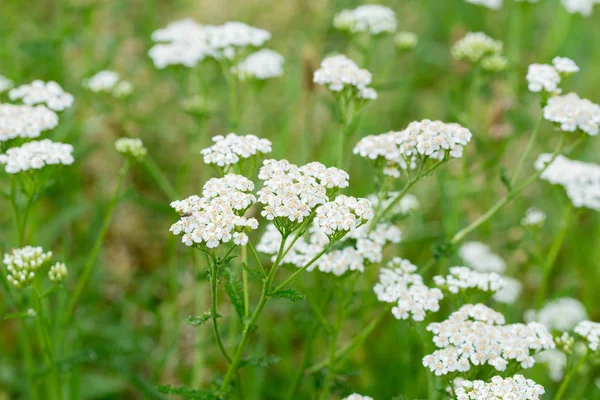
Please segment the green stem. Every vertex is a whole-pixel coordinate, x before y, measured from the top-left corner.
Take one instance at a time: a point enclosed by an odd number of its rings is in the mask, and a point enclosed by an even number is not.
[[[210,259],[208,255],[206,257],[210,267],[211,273],[211,277],[210,281],[211,285],[211,317],[213,324],[213,332],[219,348],[222,354],[227,361],[231,363],[231,359],[226,350],[223,343],[218,326],[218,320],[219,316],[217,312],[218,283],[218,266],[212,255]]]
[[[232,132],[237,131],[239,124],[238,97],[238,91],[237,87],[238,83],[236,76],[229,71],[225,72],[228,85],[229,93],[228,97],[229,105],[229,125]]]
[[[543,267],[543,275],[541,283],[537,293],[536,306],[539,309],[545,299],[551,273],[557,257],[566,236],[573,212],[573,206],[571,202],[564,208],[560,223],[560,228],[555,238],[544,262]]]
[[[242,268],[243,293],[244,299],[244,316],[245,318],[249,317],[249,298],[248,277],[248,273],[246,268]],[[241,247],[241,260],[242,264],[247,265],[247,249],[245,245]]]
[[[107,231],[111,221],[113,213],[118,202],[121,190],[130,164],[127,159],[118,173],[118,179],[110,202],[106,211],[101,229],[97,237],[94,245],[88,257],[78,280],[76,287],[71,296],[63,317],[63,324],[66,324],[73,314],[79,298],[86,284],[105,237]]]
[[[561,400],[568,386],[570,381],[573,376],[586,361],[589,355],[589,350],[569,372],[568,372],[560,386],[558,391],[553,400]]]
[[[347,134],[347,130],[346,123],[344,120],[340,125],[338,133],[337,158],[336,163],[336,167],[343,169],[344,159],[344,155],[345,137]]]
[[[537,139],[543,117],[541,113],[537,120],[534,128],[524,151],[519,161],[511,180],[511,185],[515,185],[520,175],[530,153]]]
[[[436,397],[437,391],[436,393],[435,386],[434,377],[429,369],[425,368],[424,372],[425,372],[428,390],[428,400],[435,400],[437,396]],[[417,332],[423,344],[423,349],[425,353],[429,353],[429,340],[427,340],[427,336],[425,331],[424,324],[417,322],[416,327]]]
[[[166,177],[158,165],[154,160],[148,153],[144,158],[144,166],[148,172],[169,200],[175,200],[179,198],[178,192],[172,185]]]
[[[328,400],[331,385],[335,374],[336,360],[336,349],[337,341],[341,327],[344,314],[345,303],[344,288],[343,281],[337,284],[338,286],[337,290],[338,304],[336,315],[336,321],[330,334],[328,366],[320,397],[318,398],[321,400]]]

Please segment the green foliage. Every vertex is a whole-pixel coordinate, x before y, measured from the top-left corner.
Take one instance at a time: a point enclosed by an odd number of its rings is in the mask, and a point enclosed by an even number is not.
[[[212,312],[208,311],[203,314],[199,316],[190,316],[183,321],[184,324],[189,325],[196,327],[198,327],[202,325],[206,322],[211,319],[211,313]]]
[[[174,395],[183,397],[188,399],[203,400],[216,400],[220,398],[210,390],[194,389],[184,386],[160,385],[162,386],[158,386],[158,390],[160,393]]]
[[[294,302],[302,300],[306,298],[307,297],[294,289],[284,289],[277,291],[270,294],[271,297],[278,298],[282,298],[290,300]]]

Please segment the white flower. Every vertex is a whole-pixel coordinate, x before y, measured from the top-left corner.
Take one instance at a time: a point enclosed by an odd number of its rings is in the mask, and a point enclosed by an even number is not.
[[[373,216],[373,210],[370,202],[366,199],[357,199],[351,196],[339,195],[332,201],[328,202],[317,208],[316,213],[315,221],[318,227],[322,229],[326,235],[330,237],[339,232],[345,232],[352,231],[369,221]]]
[[[475,270],[481,272],[494,272],[502,275],[506,269],[506,265],[503,259],[492,252],[488,246],[480,242],[466,242],[458,249],[458,255],[462,258],[466,265]]]
[[[513,304],[516,302],[522,291],[523,286],[519,280],[506,276],[502,276],[503,283],[503,287],[500,289],[493,295],[493,299],[497,302],[505,304]]]
[[[587,345],[589,349],[593,352],[598,351],[600,344],[600,323],[584,320],[586,321],[582,321],[575,327],[574,332],[583,337],[587,341]]]
[[[49,279],[53,282],[58,282],[62,281],[67,278],[68,273],[67,266],[63,263],[56,263],[50,267],[48,274]]]
[[[411,263],[407,260],[396,257],[389,262],[386,267],[381,269],[378,283],[374,287],[374,291],[379,301],[389,303],[396,303],[392,310],[393,315],[398,319],[407,319],[411,317],[415,321],[423,321],[427,311],[436,312],[439,310],[439,302],[443,297],[443,293],[437,288],[429,288],[424,284],[421,276],[416,273],[416,266]]]
[[[526,321],[535,321],[539,322],[545,326],[550,330],[563,331],[570,331],[580,322],[587,319],[588,315],[585,308],[581,302],[573,298],[564,297],[552,300],[546,304],[542,309],[538,311],[530,310],[526,312],[525,317]]]
[[[503,0],[465,0],[469,3],[482,6],[493,10],[498,10],[502,8],[503,4]]]
[[[115,141],[115,147],[118,152],[126,156],[129,156],[139,160],[143,158],[147,154],[147,150],[144,146],[142,140],[138,138],[120,138]]]
[[[554,96],[549,99],[547,104],[542,111],[545,119],[558,125],[562,131],[568,132],[572,132],[578,129],[593,137],[599,133],[600,119],[600,106],[587,99],[583,99],[574,93],[570,93],[562,96]]]
[[[530,368],[535,362],[531,354],[544,350],[556,348],[552,336],[542,324],[532,322],[528,324],[513,324],[505,325],[505,320],[503,315],[481,304],[468,304],[451,314],[444,322],[428,324],[427,330],[433,333],[433,342],[439,348],[423,358],[423,365],[439,376],[455,372],[465,372],[474,367],[489,365],[500,371],[504,371],[510,363],[519,363],[522,368]]]
[[[530,91],[535,93],[543,91],[550,93],[559,93],[562,91],[558,87],[561,81],[560,75],[556,68],[551,65],[543,64],[531,64],[528,68],[528,72],[525,79],[528,81],[528,87]]]
[[[468,32],[463,38],[456,42],[452,49],[452,56],[458,60],[465,60],[474,63],[479,62],[483,57],[501,53],[503,49],[503,45],[501,41],[496,41],[482,32]]]
[[[559,73],[566,74],[572,74],[578,72],[580,70],[576,63],[571,59],[564,57],[560,57],[556,56],[552,61],[554,67]]]
[[[56,111],[63,111],[72,106],[74,99],[72,95],[64,91],[60,85],[53,81],[47,82],[47,83],[40,80],[36,80],[29,84],[20,86],[9,91],[9,97],[12,101],[19,99],[24,103],[29,105],[44,104],[49,108]]]
[[[206,57],[211,55],[211,49],[208,44],[207,33],[205,27],[188,18],[170,23],[166,27],[153,32],[152,36],[152,40],[159,43],[153,46],[148,53],[154,64],[157,68],[161,69],[171,65],[182,65],[188,67],[194,67]]]
[[[373,398],[368,396],[364,396],[356,393],[354,393],[352,394],[342,400],[373,400]]]
[[[436,285],[445,289],[454,294],[458,293],[462,290],[476,289],[485,292],[490,292],[495,293],[504,287],[504,279],[496,273],[492,272],[480,272],[474,271],[467,267],[456,266],[449,269],[450,274],[444,276],[438,275],[433,278]]]
[[[418,198],[414,195],[410,194],[405,194],[401,199],[392,209],[390,212],[392,216],[399,215],[407,215],[414,211],[419,209],[420,206]],[[380,211],[386,209],[391,203],[399,194],[399,192],[393,191],[388,192],[386,197],[381,199],[381,204],[379,207]],[[372,204],[374,208],[378,208],[379,199],[377,195],[372,194],[367,197]]]
[[[13,81],[6,77],[2,75],[0,75],[0,93],[2,93],[12,88],[13,88],[14,84]]]
[[[386,33],[393,33],[396,29],[397,22],[395,14],[392,9],[381,5],[372,4],[362,5],[354,9],[344,9],[334,17],[333,26],[340,30],[346,30],[352,33],[365,33],[375,35]]]
[[[242,79],[252,78],[262,80],[279,77],[283,75],[284,56],[272,50],[266,49],[262,49],[250,55],[235,67],[232,68],[232,72],[237,75]]]
[[[559,154],[552,162],[541,174],[540,178],[554,184],[559,184],[565,188],[567,195],[575,207],[584,207],[600,211],[600,166],[595,164],[578,161],[569,159]],[[535,169],[540,170],[546,166],[551,158],[551,154],[541,154],[535,162]]]
[[[205,164],[213,164],[222,168],[237,164],[245,160],[259,155],[263,155],[271,152],[272,143],[268,140],[259,138],[254,135],[239,135],[231,133],[225,136],[218,135],[213,137],[212,140],[215,144],[201,151]]]
[[[34,141],[26,143],[19,147],[9,148],[5,154],[0,154],[0,164],[5,164],[5,171],[10,174],[14,174],[22,171],[26,171],[32,169],[40,169],[47,165],[55,165],[59,164],[66,165],[70,165],[75,161],[72,155],[73,147],[69,144],[59,143],[55,143],[47,139],[39,141]]]
[[[124,80],[120,81],[120,83],[119,81],[113,89],[111,94],[116,98],[123,98],[128,96],[133,92],[134,88],[132,83],[128,81]]]
[[[171,202],[171,206],[180,216],[180,220],[171,226],[170,231],[174,234],[182,237],[182,242],[189,247],[196,244],[204,246],[209,249],[215,248],[222,244],[233,240],[234,244],[245,245],[249,239],[245,233],[258,228],[258,221],[253,218],[247,218],[242,215],[256,200],[255,196],[250,193],[254,188],[253,182],[240,175],[229,174],[221,178],[212,178],[203,186],[202,197],[192,196],[184,200]]]
[[[499,376],[494,376],[489,383],[480,380],[470,381],[466,380],[462,382],[462,386],[456,390],[456,396],[457,400],[518,400],[542,400],[541,395],[545,393],[544,387],[520,375],[516,375],[512,377],[503,378]]]
[[[569,13],[574,14],[578,13],[586,17],[592,14],[594,4],[598,0],[561,0],[562,4]]]
[[[213,56],[217,58],[233,59],[237,57],[239,53],[249,48],[257,48],[263,46],[271,37],[271,33],[265,30],[253,27],[241,22],[232,21],[218,26],[207,26],[206,28],[208,45]]]
[[[9,253],[4,254],[3,261],[7,270],[7,280],[13,285],[18,288],[23,287],[30,283],[35,276],[37,270],[44,264],[49,261],[52,256],[52,252],[48,252],[44,253],[43,249],[39,247],[26,246],[19,249],[14,249]]]
[[[399,147],[400,152],[406,160],[415,155],[424,159],[442,160],[450,158],[458,158],[462,157],[463,151],[463,147],[470,142],[472,135],[469,129],[463,127],[455,123],[446,123],[439,121],[423,120],[419,121],[411,122],[405,130],[400,132],[396,140]]]
[[[532,206],[531,208],[527,209],[525,215],[521,220],[521,225],[526,227],[531,226],[538,227],[544,224],[546,218],[546,214],[541,210]]]
[[[486,71],[494,73],[501,71],[506,69],[508,65],[508,60],[504,55],[494,54],[489,56],[482,58],[481,63],[482,68]]]
[[[414,49],[417,45],[418,41],[418,36],[412,32],[408,32],[399,32],[394,35],[394,42],[397,48],[404,51],[410,50]]]
[[[120,79],[119,74],[113,71],[106,70],[102,70],[91,77],[84,80],[82,85],[93,92],[111,92]]]
[[[36,106],[6,104],[0,104],[0,142],[20,137],[25,139],[38,137],[44,131],[55,128],[58,124],[58,116],[53,111],[42,105]]]
[[[326,86],[333,92],[340,92],[346,89],[353,90],[358,98],[369,99],[376,98],[376,91],[367,87],[371,84],[372,75],[368,70],[359,68],[355,62],[343,55],[335,55],[327,58],[323,60],[319,69],[314,74],[314,82],[321,85]]]
[[[290,163],[286,160],[265,160],[259,172],[259,179],[264,180],[264,186],[258,193],[258,201],[264,205],[261,215],[270,220],[275,220],[276,224],[280,221],[287,226],[288,222],[284,222],[283,220],[299,223],[309,216],[316,207],[329,201],[327,193],[330,189],[347,187],[349,176],[345,171],[335,168],[328,168],[317,162],[310,163],[300,167]]]
[[[567,357],[565,353],[561,351],[554,349],[556,350],[547,350],[540,353],[535,356],[536,361],[546,365],[548,367],[549,375],[550,379],[555,382],[560,382],[564,378],[564,374],[567,363]]]

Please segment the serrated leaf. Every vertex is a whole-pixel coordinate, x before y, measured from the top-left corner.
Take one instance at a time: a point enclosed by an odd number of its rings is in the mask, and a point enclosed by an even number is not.
[[[267,355],[269,356],[250,357],[243,359],[240,363],[238,369],[248,365],[250,366],[266,368],[272,365],[276,364],[280,361],[279,357],[272,355]]]
[[[218,399],[218,396],[210,390],[202,389],[193,389],[186,386],[180,386],[176,387],[171,385],[160,385],[156,388],[160,393],[180,396],[191,399],[204,400],[214,400]]]
[[[237,255],[234,255],[221,259],[218,260],[217,263],[219,267],[224,267],[228,265],[231,261],[237,257]]]
[[[199,316],[190,316],[183,321],[184,324],[189,325],[196,327],[203,325],[206,321],[210,320],[212,315],[210,311],[206,311],[206,312]]]
[[[241,282],[237,281],[233,276],[230,271],[227,271],[224,285],[225,291],[229,297],[240,319],[242,319],[244,314],[244,302]]]
[[[285,298],[290,300],[294,302],[297,301],[305,299],[306,296],[302,294],[294,289],[283,289],[276,292],[270,294],[271,297],[278,298]]]
[[[242,265],[243,269],[247,271],[250,275],[261,278],[265,278],[266,277],[260,269],[253,269],[249,267],[248,267],[246,263],[242,263]]]

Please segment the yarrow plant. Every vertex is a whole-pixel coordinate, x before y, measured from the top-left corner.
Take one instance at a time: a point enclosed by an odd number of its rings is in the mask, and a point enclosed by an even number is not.
[[[241,172],[245,170],[245,166],[252,166],[258,163],[261,157],[271,152],[272,148],[272,144],[269,140],[258,137],[254,135],[239,135],[232,133],[223,136],[219,135],[212,138],[214,145],[202,150],[201,153],[206,164],[215,166],[224,174],[234,170]]]
[[[21,288],[31,283],[35,277],[38,270],[52,258],[52,252],[46,252],[40,247],[25,246],[19,249],[13,249],[11,252],[4,254],[3,263],[5,264],[7,272],[7,279],[14,287]]]
[[[528,321],[536,321],[541,323],[546,326],[549,330],[562,332],[566,331],[570,331],[580,322],[588,318],[587,312],[583,304],[576,299],[565,297],[555,299],[550,301],[546,304],[539,311],[531,310],[526,311],[525,318]]]
[[[545,392],[544,388],[530,379],[527,379],[521,375],[516,375],[513,377],[504,378],[500,376],[494,376],[489,383],[479,380],[462,382],[461,387],[456,390],[456,396],[457,400],[477,400],[500,399],[510,399],[510,398],[526,400],[540,400]]]
[[[17,138],[21,138],[26,139],[39,137],[45,131],[53,129],[58,125],[58,117],[55,112],[42,105],[35,106],[25,105],[0,104],[0,142],[5,142]]]
[[[26,143],[19,147],[14,147],[7,150],[5,154],[0,154],[0,164],[5,164],[5,172],[9,174],[15,174],[26,171],[33,170],[38,170],[47,166],[58,165],[69,165],[73,164],[74,160],[72,153],[74,148],[71,145],[62,143],[55,143],[48,139],[44,139],[40,141],[33,141]]]
[[[345,9],[335,15],[333,24],[335,28],[343,31],[347,31],[353,34],[359,34],[376,35],[393,33],[396,29],[397,23],[394,11],[387,7],[375,4],[363,5],[353,9]]]
[[[250,79],[263,80],[280,77],[283,75],[284,58],[281,54],[269,49],[263,49],[251,54],[238,64],[232,68],[232,72],[242,80]]]
[[[131,158],[135,160],[140,160],[144,158],[147,154],[147,150],[144,145],[141,139],[137,138],[120,138],[115,141],[115,147],[118,152],[127,157]]]
[[[63,111],[71,107],[74,101],[74,97],[69,93],[65,92],[59,84],[53,81],[48,82],[44,82],[40,80],[36,80],[31,83],[14,88],[9,91],[9,98],[12,100],[19,100],[28,105],[44,104],[49,108],[55,111]]]
[[[502,42],[493,39],[482,32],[468,32],[464,37],[454,44],[452,51],[452,56],[457,60],[463,60],[475,65],[480,64],[483,69],[491,72],[495,72],[504,69],[507,64],[506,59],[502,56],[503,46]]]
[[[102,70],[91,77],[84,79],[83,84],[84,87],[95,93],[108,93],[117,98],[125,97],[133,92],[133,85],[129,81],[121,79],[119,74],[116,72],[108,70]]]

